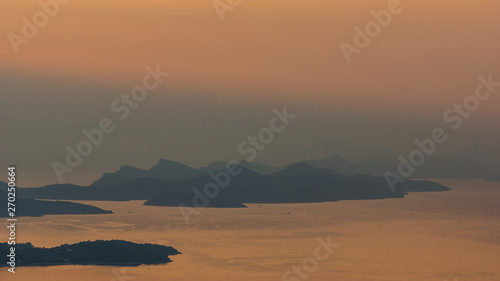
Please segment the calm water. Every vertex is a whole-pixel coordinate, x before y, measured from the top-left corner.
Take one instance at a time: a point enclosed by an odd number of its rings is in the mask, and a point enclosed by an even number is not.
[[[440,180],[439,182],[453,188],[451,192],[431,193],[412,193],[407,198],[366,201],[349,201],[315,204],[295,204],[251,205],[246,209],[207,209],[192,218],[191,224],[187,226],[177,208],[141,206],[143,202],[90,202],[94,205],[115,211],[114,215],[56,216],[20,219],[17,233],[19,242],[31,241],[35,246],[56,246],[61,244],[100,239],[122,239],[140,243],[148,242],[173,246],[185,254],[171,257],[175,262],[166,265],[131,267],[65,266],[18,268],[16,274],[7,273],[4,267],[0,273],[1,280],[97,280],[101,281],[150,280],[282,280],[282,274],[295,265],[301,265],[304,259],[312,256],[318,244],[316,238],[331,236],[332,241],[341,245],[326,260],[319,262],[316,269],[310,273],[307,280],[455,280],[500,280],[500,183],[490,183],[474,180]],[[2,232],[2,241],[6,236],[6,231]],[[306,279],[297,277],[294,281]]]

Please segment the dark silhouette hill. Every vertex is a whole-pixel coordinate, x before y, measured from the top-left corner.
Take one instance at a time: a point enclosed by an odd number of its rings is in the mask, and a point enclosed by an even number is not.
[[[212,171],[216,171],[225,169],[227,165],[227,162],[219,160],[211,163],[205,167],[203,167],[199,170],[201,170],[205,173],[203,174],[208,174],[208,172]]]
[[[170,181],[176,181],[199,176],[206,174],[209,171],[198,170],[178,162],[164,159],[160,159],[157,164],[152,167],[148,170],[140,169],[130,166],[122,166],[118,171],[110,173],[106,173],[100,178],[90,185],[90,187],[115,187],[135,179],[144,178],[155,178]]]
[[[333,156],[321,159],[317,159],[311,160],[306,161],[308,164],[317,168],[327,169],[331,169],[336,171],[345,175],[352,175],[360,173],[360,167],[358,167],[344,158],[338,155],[333,155]]]
[[[282,177],[298,175],[329,175],[339,177],[345,177],[345,175],[330,169],[324,169],[316,168],[305,162],[299,162],[301,163],[294,164],[284,168],[284,169],[278,171],[271,174],[270,175],[274,176],[278,176]]]
[[[416,169],[411,178],[497,178],[500,167],[500,155],[491,152],[493,148],[485,146],[472,146],[452,155],[432,155],[426,157],[425,164]],[[366,157],[359,157],[351,161],[339,155],[335,155],[321,159],[315,159],[289,164],[279,167],[275,167],[256,162],[240,161],[240,166],[253,171],[261,175],[270,175],[304,162],[315,168],[331,170],[344,175],[351,176],[363,174],[379,177],[383,176],[386,171],[396,172],[400,163],[396,154],[385,151],[375,153],[367,153]],[[224,161],[217,161],[199,169],[196,169],[175,161],[160,159],[157,164],[147,170],[137,168],[130,166],[123,166],[117,171],[105,174],[89,186],[92,187],[116,187],[135,179],[146,178],[154,178],[174,182],[178,182],[188,179],[204,176],[211,172],[225,169],[228,163]]]
[[[154,178],[143,178],[137,179],[131,181],[109,189],[106,197],[109,200],[117,201],[140,200],[148,200],[158,195],[166,192],[177,193],[185,193],[189,191],[189,189],[177,183],[160,179]]]
[[[70,184],[53,184],[45,186],[36,188],[17,188],[17,194],[18,198],[50,199],[63,200],[105,200],[110,193],[110,192],[104,189],[76,185]]]
[[[337,172],[323,169],[317,169],[307,164],[301,164],[293,165],[279,172],[269,175],[261,175],[243,167],[239,175],[231,177],[229,185],[220,191],[220,196],[235,201],[245,203],[288,203],[333,201],[340,200],[397,198],[404,197],[407,191],[444,191],[450,189],[439,184],[426,181],[414,181],[408,180],[396,186],[396,191],[392,192],[386,182],[385,178],[359,175],[351,176],[345,176]],[[192,186],[201,188],[208,183],[214,180],[208,176],[197,177],[179,182],[186,186]]]
[[[147,171],[150,177],[158,178],[169,181],[179,181],[185,179],[203,175],[205,172],[193,168],[178,162],[164,159],[160,159],[158,163]]]
[[[298,203],[366,199],[401,198],[408,192],[427,191],[445,191],[450,189],[430,181],[420,181],[408,180],[398,184],[393,192],[388,185],[385,178],[366,175],[359,175],[347,176],[332,170],[315,168],[303,161],[271,174],[263,175],[244,167],[239,167],[242,173],[230,177],[228,186],[220,187],[218,195],[211,199],[208,207],[244,207],[243,203]],[[20,188],[18,192],[21,197],[39,199],[84,200],[104,200],[113,201],[148,200],[146,205],[172,206],[183,204],[193,207],[194,187],[201,193],[206,185],[215,181],[212,173],[175,182],[151,177],[135,179],[117,186],[106,188],[90,186],[86,187],[71,185],[52,185],[39,188]],[[224,170],[214,174],[228,174]]]
[[[16,208],[15,213],[16,217],[30,216],[35,217],[46,215],[73,214],[111,214],[112,212],[101,209],[97,207],[93,206],[70,202],[56,201],[46,201],[30,199],[25,199],[17,197],[14,203]],[[0,202],[5,202],[5,206],[0,213],[0,217],[8,217],[7,202],[7,193],[0,191]]]
[[[239,162],[239,165],[243,167],[256,172],[262,175],[272,174],[289,166],[290,165],[288,165],[281,167],[277,167],[271,166],[256,162],[249,162],[244,160]]]
[[[238,163],[240,166],[248,169],[258,173],[262,175],[265,175],[273,173],[283,169],[289,166],[289,165],[278,167],[271,166],[256,162],[249,162],[245,160],[243,160]],[[217,171],[222,170],[226,168],[228,164],[228,162],[222,161],[216,161],[211,163],[207,166],[200,169],[201,170],[205,172],[206,175],[210,171]]]
[[[89,186],[92,187],[113,187],[130,181],[139,178],[149,177],[149,174],[147,170],[140,169],[130,166],[122,166],[118,171],[111,173],[105,173],[98,179]]]
[[[182,254],[174,248],[155,244],[138,244],[121,240],[116,240],[106,241],[99,240],[91,242],[89,241],[69,245],[65,244],[57,247],[49,248],[36,248],[30,243],[16,244],[16,266],[41,266],[64,265],[90,265],[113,266],[137,266],[145,264],[161,264],[173,261],[168,256]],[[9,255],[11,246],[6,243],[0,243],[0,254],[4,257]],[[2,263],[0,267],[10,266],[7,263]]]
[[[113,201],[146,200],[165,192],[190,192],[188,189],[176,183],[154,178],[138,178],[114,187],[104,188],[91,186],[87,187],[65,184],[58,184],[50,185],[38,188],[18,188],[18,195],[23,198],[48,199],[71,200]]]
[[[411,192],[436,192],[447,191],[451,190],[451,189],[438,183],[427,180],[406,180],[402,187],[404,191]]]
[[[500,169],[500,151],[492,146],[482,145],[473,145],[465,148],[452,154],[434,154],[426,157],[425,164],[419,167],[415,171],[411,178],[493,178],[498,177],[498,172]],[[396,171],[399,165],[398,154],[393,153],[386,151],[380,151],[375,153],[371,153],[365,152],[365,157],[359,156],[354,160],[348,160],[340,156],[336,155],[322,159],[309,160],[305,162],[317,168],[331,169],[347,175],[364,174],[375,176],[381,176],[387,171]],[[407,154],[402,156],[407,158]]]

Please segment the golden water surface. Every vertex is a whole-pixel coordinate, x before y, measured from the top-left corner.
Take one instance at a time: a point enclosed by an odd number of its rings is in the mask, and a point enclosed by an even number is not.
[[[89,202],[94,205],[114,211],[113,215],[67,215],[20,219],[17,231],[18,242],[31,242],[36,246],[53,247],[61,244],[100,239],[122,239],[140,243],[155,243],[174,246],[182,255],[172,256],[173,262],[165,265],[131,267],[79,266],[27,267],[17,269],[17,274],[8,273],[6,268],[0,268],[0,280],[102,281],[149,280],[242,280],[282,280],[283,273],[294,265],[301,266],[304,259],[313,256],[318,237],[325,239],[329,234],[333,242],[341,244],[327,260],[318,262],[317,270],[309,273],[307,280],[436,280],[500,280],[500,207],[498,203],[500,192],[500,183],[489,183],[476,180],[439,180],[454,190],[449,192],[427,193],[413,193],[402,199],[351,201],[311,204],[251,204],[245,209],[203,209],[200,214],[191,217],[191,223],[187,226],[177,207],[160,207],[142,206],[143,201],[123,202]],[[289,280],[306,280],[295,275],[288,275]],[[1,236],[5,241],[6,231],[2,229]]]

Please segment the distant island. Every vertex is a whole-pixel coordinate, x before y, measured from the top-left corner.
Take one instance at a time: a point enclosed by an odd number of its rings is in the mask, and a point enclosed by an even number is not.
[[[231,176],[224,188],[218,188],[217,195],[205,199],[194,191],[195,187],[200,194],[204,189],[206,185],[211,183],[213,190],[216,181],[222,180],[214,175],[226,173],[222,167],[228,163],[218,162],[212,168],[196,169],[174,161],[162,159],[154,167],[148,170],[139,169],[129,166],[124,166],[117,172],[105,174],[90,186],[81,186],[69,184],[57,184],[36,188],[18,188],[19,197],[33,199],[84,200],[123,201],[136,200],[145,200],[145,205],[154,206],[200,206],[199,202],[204,201],[204,207],[219,208],[244,208],[246,203],[302,203],[325,202],[344,200],[358,200],[396,198],[402,198],[409,192],[434,192],[451,190],[450,188],[428,180],[407,180],[397,184],[392,191],[385,178],[366,175],[345,175],[332,169],[318,168],[304,162],[294,164],[269,174],[261,174],[247,167],[253,167],[258,170],[263,170],[262,165],[244,163],[245,167],[240,165],[235,167],[239,171],[237,175]]]
[[[355,153],[344,152],[320,159],[308,159],[276,167],[257,162],[239,161],[240,166],[263,175],[270,175],[302,162],[315,168],[333,170],[348,176],[353,176],[359,174],[381,177],[387,171],[397,168],[400,163],[397,152],[382,150],[363,150],[359,151],[354,147]],[[439,155],[435,154],[426,158],[426,164],[419,167],[411,177],[425,179],[432,178],[476,178],[480,179],[489,178],[498,178],[498,172],[500,168],[500,152],[492,147],[479,145],[467,147],[456,155]],[[148,169],[142,169],[131,166],[123,166],[118,171],[106,173],[94,182],[90,187],[114,187],[139,178],[154,178],[175,182],[206,175],[210,171],[224,170],[228,162],[222,161],[216,161],[200,168],[196,169],[178,162],[166,159],[160,159],[157,164]]]
[[[43,266],[66,265],[89,265],[112,266],[134,266],[156,264],[162,264],[172,262],[169,256],[176,255],[181,253],[172,247],[153,244],[138,244],[131,242],[120,240],[116,240],[106,241],[98,240],[92,242],[88,241],[75,244],[65,244],[57,247],[49,248],[40,248],[34,247],[31,243],[17,244],[15,252],[16,258],[16,266]],[[10,249],[12,246],[5,243],[0,243],[0,255],[4,257],[10,254]],[[4,267],[9,266],[8,263],[1,263],[0,267]]]
[[[16,217],[22,217],[26,216],[33,217],[39,217],[45,215],[58,215],[81,214],[112,214],[113,212],[99,208],[94,206],[77,203],[60,201],[46,201],[30,199],[25,199],[17,197],[15,203],[16,211],[15,213]],[[7,202],[7,193],[0,190],[0,202]],[[8,217],[8,209],[3,207],[0,213],[0,217]]]

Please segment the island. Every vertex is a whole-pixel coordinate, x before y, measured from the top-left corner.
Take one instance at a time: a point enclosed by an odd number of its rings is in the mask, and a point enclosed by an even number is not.
[[[443,192],[451,189],[438,183],[426,180],[399,180],[394,186],[390,186],[386,178],[360,174],[350,175],[345,175],[334,170],[314,167],[305,162],[295,163],[273,173],[264,175],[243,166],[232,166],[232,170],[237,171],[235,175],[230,176],[227,170],[220,170],[210,171],[201,176],[191,168],[184,165],[174,165],[166,161],[160,161],[161,165],[155,166],[154,173],[139,171],[128,166],[113,174],[107,174],[105,178],[99,179],[97,184],[93,184],[89,186],[80,186],[69,184],[57,184],[34,188],[18,188],[19,197],[30,199],[87,200],[119,201],[144,200],[147,206],[190,206],[216,208],[245,208],[244,204],[263,203],[275,204],[280,203],[309,203],[330,202],[344,200],[364,200],[394,198],[403,198],[410,192]],[[185,176],[174,178],[170,169],[180,172]],[[160,171],[165,175],[160,178]]]
[[[48,201],[18,198],[14,201],[15,213],[15,217],[23,217],[27,216],[32,217],[39,217],[45,215],[58,215],[81,214],[112,214],[113,212],[99,208],[94,206],[77,203],[62,201]],[[7,202],[7,193],[0,190],[0,202]],[[8,208],[4,208],[0,213],[0,217],[9,217]]]
[[[173,247],[154,244],[137,244],[132,242],[121,240],[112,240],[108,241],[98,240],[93,242],[89,241],[72,244],[65,244],[51,248],[40,248],[34,247],[30,242],[16,245],[13,252],[12,246],[5,243],[0,243],[0,255],[4,257],[15,254],[16,266],[44,266],[67,265],[87,265],[110,266],[132,266],[162,264],[173,262],[168,256],[182,254]],[[11,266],[7,263],[1,263],[0,267]]]

